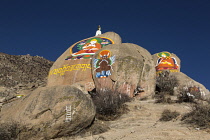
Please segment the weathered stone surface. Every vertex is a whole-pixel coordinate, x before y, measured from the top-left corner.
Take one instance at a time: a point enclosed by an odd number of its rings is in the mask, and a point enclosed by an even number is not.
[[[101,37],[102,38],[107,39],[107,38],[112,40],[112,43],[116,44],[120,44],[121,43],[121,39],[119,35],[113,32],[108,32],[97,36],[85,39],[74,44],[65,51],[56,61],[51,68],[49,73],[48,82],[47,86],[62,85],[71,85],[79,82],[79,84],[83,83],[83,85],[86,89],[86,90],[90,91],[95,88],[92,78],[91,71],[91,60],[92,56],[91,51],[87,52],[89,50],[85,50],[85,45],[88,46],[88,40],[90,41],[92,39]],[[75,47],[78,43],[82,44],[83,43],[83,50],[75,51]],[[86,54],[84,53],[90,53],[88,54],[82,56],[81,54]],[[92,53],[95,53],[96,50],[92,50]],[[85,44],[83,41],[87,41]],[[97,43],[95,45],[97,48]],[[103,44],[102,42],[101,47]]]
[[[180,91],[183,91],[185,88],[185,90],[189,88],[195,87],[199,88],[200,94],[201,92],[201,97],[204,99],[210,99],[210,95],[209,90],[204,87],[206,86],[204,86],[198,82],[194,80],[185,74],[181,72],[174,72],[170,74],[173,75],[177,78],[178,82],[178,86],[179,84],[177,91],[178,89],[177,94],[180,94]]]
[[[52,138],[73,134],[81,130],[90,125],[94,118],[95,114],[95,107],[91,99],[87,96],[80,90],[74,87],[67,85],[63,86],[55,86],[44,88],[40,88],[34,91],[29,95],[11,103],[3,105],[0,115],[1,118],[0,123],[5,122],[13,120],[21,123],[22,124],[26,124],[32,131],[36,129],[37,136],[41,137]],[[71,106],[71,113],[73,113],[70,122],[65,122],[67,113],[66,112],[66,106]]]
[[[155,66],[151,54],[145,49],[137,45],[129,43],[123,43],[118,45],[116,44],[106,46],[96,53],[93,60],[92,64],[92,72],[97,91],[102,90],[108,89],[115,90],[121,93],[125,93],[132,97],[133,97],[135,93],[139,93],[141,97],[150,95],[154,93],[155,85],[155,77],[156,75],[155,70]]]
[[[156,70],[157,72],[161,72],[163,70],[170,70],[172,72],[179,72],[181,67],[181,62],[179,58],[178,58],[176,54],[165,51],[159,53],[157,53],[153,55],[152,55],[155,65]],[[161,58],[161,54],[163,54],[166,53],[166,57],[163,55]]]

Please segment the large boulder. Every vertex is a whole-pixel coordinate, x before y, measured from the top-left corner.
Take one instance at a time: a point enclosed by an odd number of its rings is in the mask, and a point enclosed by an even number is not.
[[[110,90],[115,91],[129,95],[131,97],[135,96],[135,94],[139,94],[139,96],[143,97],[148,96],[154,93],[155,87],[155,77],[156,75],[155,70],[155,66],[151,54],[145,49],[137,45],[129,43],[123,43],[121,44],[116,44],[108,45],[103,48],[95,54],[92,63],[92,72],[95,85],[97,91]]]
[[[95,107],[91,99],[80,90],[74,87],[67,85],[63,86],[56,86],[44,88],[40,88],[34,91],[29,95],[11,103],[3,105],[0,115],[1,119],[0,122],[3,123],[10,121],[19,122],[27,126],[30,130],[36,132],[37,137],[54,138],[63,136],[68,134],[69,135],[74,134],[85,128],[90,125],[94,118],[95,114]]]
[[[93,55],[100,49],[107,45],[112,44],[121,44],[121,39],[119,35],[113,32],[108,32],[97,36],[88,38],[80,41],[74,44],[67,49],[56,61],[51,68],[49,73],[47,86],[62,85],[70,85],[74,84],[78,82],[83,87],[85,87],[85,90],[89,91],[94,90],[95,86],[92,79],[91,70],[91,60]]]

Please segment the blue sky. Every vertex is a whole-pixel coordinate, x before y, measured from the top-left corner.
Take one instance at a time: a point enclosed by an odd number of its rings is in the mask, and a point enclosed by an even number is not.
[[[12,55],[23,55],[27,54],[34,55],[38,55],[50,60],[55,61],[69,46],[78,41],[94,35],[98,25],[102,26],[102,32],[113,31],[120,35],[124,43],[133,43],[142,46],[152,54],[163,51],[168,51],[176,54],[181,60],[181,71],[197,81],[203,84],[210,90],[210,76],[209,72],[210,66],[209,58],[210,50],[210,0],[114,0],[68,0],[0,0],[0,51]]]

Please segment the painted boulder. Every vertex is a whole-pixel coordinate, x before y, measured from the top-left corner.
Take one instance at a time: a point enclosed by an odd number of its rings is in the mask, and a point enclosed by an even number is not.
[[[129,95],[131,97],[135,96],[135,94],[139,94],[139,96],[144,97],[150,95],[154,93],[155,87],[155,66],[151,54],[145,49],[137,45],[128,43],[123,43],[121,44],[116,44],[108,45],[103,48],[94,55],[94,59],[92,61],[92,72],[95,85],[97,91],[110,90],[115,91]]]
[[[179,72],[180,70],[181,65],[180,64],[180,59],[174,54],[166,51],[162,51],[164,52],[157,53],[153,55],[154,62],[155,64],[155,68],[157,73],[161,73],[163,71],[167,70],[171,72]]]
[[[90,91],[95,88],[95,86],[92,79],[91,68],[91,60],[94,54],[107,45],[112,44],[121,44],[121,39],[119,35],[113,32],[108,32],[103,34],[93,37],[82,40],[74,44],[65,51],[56,61],[51,68],[49,73],[47,86],[62,85],[71,85],[79,82],[82,87],[87,91]]]
[[[196,96],[202,99],[210,99],[209,92],[203,85],[192,79],[185,74],[181,72],[180,73],[181,64],[180,64],[181,62],[179,58],[174,54],[166,51],[158,53],[157,53],[153,55],[153,58],[156,65],[155,66],[155,67],[157,75],[158,77],[160,72],[166,71],[170,72],[170,75],[172,75],[177,79],[178,83],[178,87],[176,88],[175,89],[175,94],[178,95],[182,94],[184,90],[186,92],[187,92],[191,94],[196,94]]]

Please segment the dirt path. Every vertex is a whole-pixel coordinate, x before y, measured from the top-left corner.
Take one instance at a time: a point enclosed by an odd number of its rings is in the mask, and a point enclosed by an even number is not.
[[[109,126],[111,129],[107,132],[97,135],[87,137],[83,138],[76,138],[76,140],[210,140],[210,134],[205,131],[189,127],[181,123],[179,119],[168,122],[160,122],[159,120],[162,113],[164,109],[169,109],[172,111],[177,111],[183,114],[190,110],[190,104],[171,104],[167,105],[161,104],[155,104],[153,100],[142,101],[136,100],[128,104],[128,108],[129,106],[130,111],[122,116],[118,120],[109,122]]]

